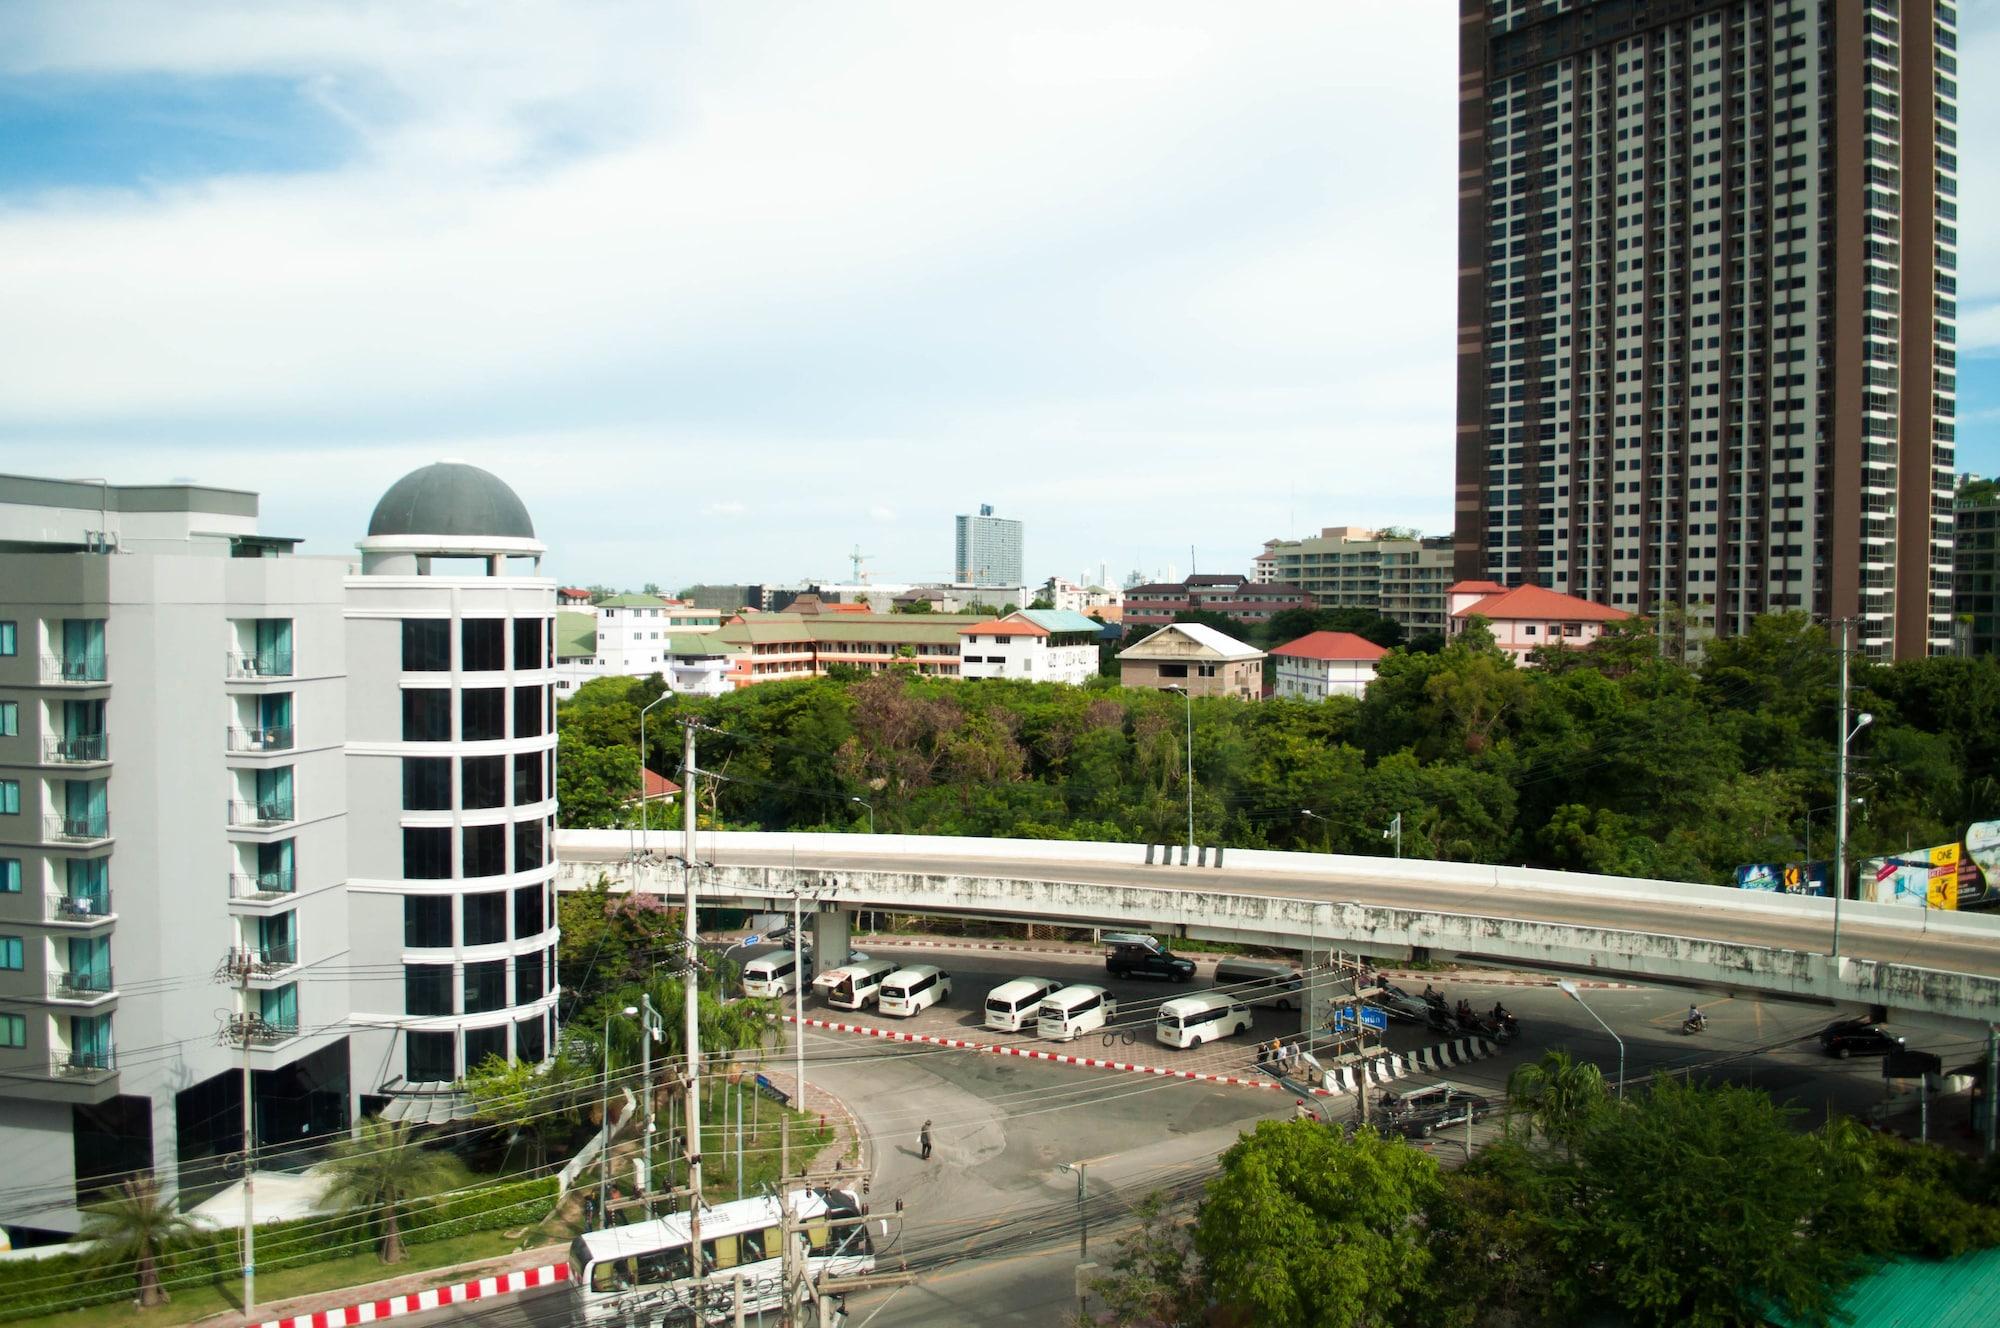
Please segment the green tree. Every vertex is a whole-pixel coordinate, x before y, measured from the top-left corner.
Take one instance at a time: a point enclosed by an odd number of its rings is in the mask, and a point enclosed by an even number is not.
[[[918,615],[929,614],[934,611],[932,603],[922,599],[895,604],[891,612],[899,614]]]
[[[1163,1195],[1157,1191],[1140,1200],[1132,1212],[1138,1224],[1120,1240],[1107,1274],[1092,1280],[1092,1291],[1102,1300],[1117,1328],[1196,1328],[1203,1324],[1209,1293],[1194,1250],[1191,1229],[1171,1211]]]
[[[1545,1139],[1560,1144],[1568,1155],[1574,1156],[1577,1146],[1608,1106],[1602,1072],[1593,1064],[1574,1059],[1565,1048],[1547,1050],[1539,1060],[1518,1066],[1508,1078],[1509,1107],[1525,1112],[1532,1131],[1539,1131]]]
[[[113,1198],[89,1207],[81,1233],[93,1261],[122,1269],[129,1268],[135,1279],[140,1307],[151,1308],[164,1303],[170,1298],[160,1285],[160,1258],[194,1237],[198,1230],[190,1219],[177,1211],[172,1199],[161,1195],[153,1175],[144,1172],[121,1181]]]
[[[525,1145],[529,1168],[540,1168],[546,1156],[548,1143],[575,1127],[582,1095],[587,1092],[587,1073],[562,1056],[541,1066],[491,1056],[466,1074],[464,1086],[477,1118],[508,1134]]]
[[[1356,1328],[1393,1321],[1399,1310],[1422,1291],[1431,1261],[1417,1217],[1438,1195],[1442,1185],[1436,1163],[1426,1154],[1364,1128],[1351,1138],[1311,1121],[1263,1122],[1223,1154],[1220,1173],[1209,1185],[1196,1230],[1195,1245],[1219,1302],[1246,1311],[1259,1328]]]
[[[336,1146],[333,1157],[321,1166],[329,1181],[324,1197],[339,1211],[359,1216],[377,1229],[379,1260],[385,1264],[400,1262],[404,1256],[400,1223],[422,1201],[447,1191],[464,1177],[464,1168],[449,1155],[425,1149],[415,1139],[408,1123],[388,1123],[377,1117],[365,1117],[352,1136]]]

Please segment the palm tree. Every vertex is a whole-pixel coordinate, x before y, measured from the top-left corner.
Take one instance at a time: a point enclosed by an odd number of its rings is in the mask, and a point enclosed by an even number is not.
[[[81,1235],[91,1244],[93,1256],[111,1264],[133,1266],[141,1307],[154,1307],[170,1299],[159,1283],[159,1261],[162,1255],[195,1234],[194,1224],[176,1209],[171,1198],[162,1196],[151,1173],[140,1173],[119,1184],[116,1197],[92,1208]]]
[[[369,1116],[360,1122],[354,1135],[337,1146],[334,1157],[323,1166],[331,1181],[325,1195],[340,1211],[357,1214],[379,1225],[379,1258],[384,1264],[399,1262],[404,1256],[399,1224],[404,1211],[416,1201],[448,1189],[458,1179],[459,1169],[450,1157],[424,1148],[415,1141],[408,1123],[391,1123]]]
[[[1509,1078],[1508,1089],[1510,1103],[1527,1111],[1532,1132],[1538,1128],[1545,1139],[1562,1144],[1571,1157],[1594,1116],[1607,1102],[1601,1071],[1592,1063],[1575,1061],[1566,1049],[1551,1049],[1539,1061],[1519,1066]]]

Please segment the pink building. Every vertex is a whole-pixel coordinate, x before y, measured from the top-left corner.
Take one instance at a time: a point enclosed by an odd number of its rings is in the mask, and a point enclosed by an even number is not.
[[[1524,665],[1532,650],[1553,645],[1581,648],[1598,639],[1606,624],[1630,619],[1631,613],[1530,584],[1508,589],[1492,581],[1460,581],[1447,590],[1447,636],[1457,637],[1475,615],[1486,620],[1498,646]]]

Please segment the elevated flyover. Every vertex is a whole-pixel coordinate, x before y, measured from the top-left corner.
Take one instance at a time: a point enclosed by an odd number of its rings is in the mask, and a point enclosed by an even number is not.
[[[700,898],[720,906],[789,907],[796,890],[821,914],[868,910],[1134,930],[1319,953],[1336,948],[1386,957],[1462,958],[1889,1008],[1988,1023],[2000,1022],[2000,917],[1845,901],[1841,906],[1841,955],[1831,958],[1833,900],[1690,884],[1489,865],[1262,851],[1226,851],[1219,866],[1149,864],[1145,845],[882,835],[703,832],[696,841]],[[680,894],[679,832],[652,831],[649,862],[632,831],[558,831],[559,887],[580,888],[604,875],[616,888]]]

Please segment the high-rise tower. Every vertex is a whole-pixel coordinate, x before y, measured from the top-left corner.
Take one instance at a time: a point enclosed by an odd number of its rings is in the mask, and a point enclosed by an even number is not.
[[[1875,657],[1920,655],[1949,647],[1957,243],[1956,12],[1945,0],[1462,0],[1456,574],[1538,584],[1674,622],[1695,636],[1740,632],[1761,612],[1788,609],[1861,620],[1857,639]]]

